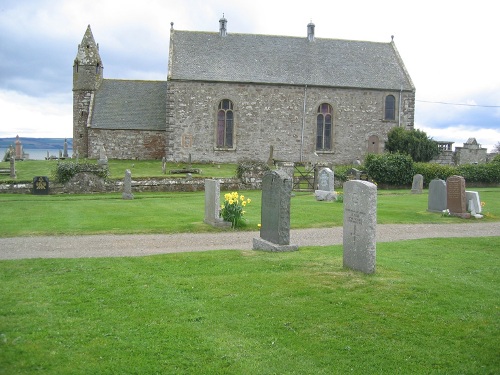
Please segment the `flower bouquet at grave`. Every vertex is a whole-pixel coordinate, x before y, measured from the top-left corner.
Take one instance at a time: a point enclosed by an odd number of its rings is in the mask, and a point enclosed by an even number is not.
[[[243,215],[245,214],[244,207],[252,202],[250,198],[246,199],[244,195],[239,195],[238,192],[232,192],[224,194],[224,202],[221,206],[220,216],[222,217],[224,221],[231,222],[232,228],[236,228],[241,226],[244,220]]]

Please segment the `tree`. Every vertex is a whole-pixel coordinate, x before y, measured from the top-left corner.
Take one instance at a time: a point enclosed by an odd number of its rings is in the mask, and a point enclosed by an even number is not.
[[[431,138],[429,138],[425,132],[420,130],[407,130],[401,127],[394,127],[388,134],[388,140],[385,145],[385,150],[392,153],[396,153],[407,154],[412,158],[414,162],[428,162],[438,155],[439,153],[438,143]]]
[[[493,150],[493,153],[500,153],[500,142],[496,142],[498,143],[494,146]]]

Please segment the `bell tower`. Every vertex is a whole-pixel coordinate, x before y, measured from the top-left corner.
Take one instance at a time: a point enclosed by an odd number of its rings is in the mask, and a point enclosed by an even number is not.
[[[99,46],[96,44],[89,24],[81,42],[78,46],[78,50],[73,67],[73,152],[81,157],[89,157],[88,129],[95,93],[102,82],[103,76],[103,65],[99,53]]]

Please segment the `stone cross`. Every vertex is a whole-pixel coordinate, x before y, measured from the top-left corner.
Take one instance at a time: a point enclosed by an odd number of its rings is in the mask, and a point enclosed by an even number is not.
[[[131,171],[127,169],[125,173],[125,175],[123,183],[123,189],[122,198],[125,200],[129,200],[134,199],[134,195],[132,194],[131,181],[132,183],[131,175]]]
[[[231,227],[231,222],[227,222],[223,220],[220,216],[220,181],[213,179],[205,179],[205,215],[204,222],[215,227]]]
[[[289,175],[283,170],[268,171],[263,177],[262,186],[261,221],[260,237],[253,239],[253,250],[276,251],[293,251],[298,250],[298,245],[290,245],[290,214],[291,194],[293,183]]]
[[[465,186],[465,179],[461,176],[454,175],[449,177],[446,182],[447,192],[447,208],[451,215],[460,217],[469,219],[470,215],[467,211],[466,199]]]
[[[447,196],[446,181],[439,179],[434,179],[429,183],[428,200],[428,212],[436,212],[440,213],[447,209]]]
[[[423,186],[423,176],[420,174],[416,174],[413,178],[413,180],[411,192],[413,194],[422,194]]]
[[[343,266],[355,270],[370,274],[375,272],[376,260],[376,232],[377,200],[377,187],[372,182],[357,180],[352,180],[344,183],[343,187],[344,193],[343,253]]]

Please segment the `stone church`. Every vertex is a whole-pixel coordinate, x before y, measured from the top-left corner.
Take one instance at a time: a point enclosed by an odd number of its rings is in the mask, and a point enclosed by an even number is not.
[[[363,158],[368,153],[382,153],[389,129],[398,126],[413,129],[414,121],[415,88],[392,39],[389,43],[315,38],[315,24],[309,23],[304,37],[228,33],[227,21],[224,17],[219,20],[219,32],[179,31],[171,22],[167,81],[151,81],[107,79],[103,75],[103,62],[89,25],[78,48],[73,68],[73,149],[81,157],[97,158],[103,145],[108,158],[127,159],[166,159],[170,161],[217,162],[235,162],[245,159],[267,161],[272,147],[274,160],[301,162],[344,164]]]

